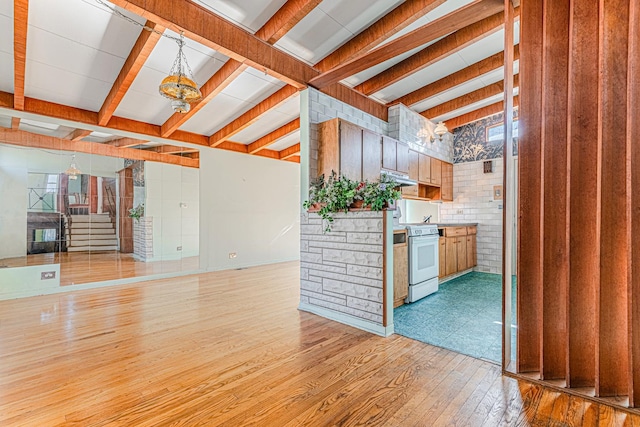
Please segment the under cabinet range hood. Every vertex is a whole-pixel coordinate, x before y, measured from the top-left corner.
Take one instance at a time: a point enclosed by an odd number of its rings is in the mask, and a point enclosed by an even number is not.
[[[408,175],[399,172],[386,170],[381,170],[381,176],[385,175],[394,178],[400,187],[407,186],[413,186],[418,185],[417,181],[410,179]]]

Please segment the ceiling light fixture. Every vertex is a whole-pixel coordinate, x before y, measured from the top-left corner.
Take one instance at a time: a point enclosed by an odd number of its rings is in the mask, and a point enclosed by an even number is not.
[[[434,134],[437,136],[431,136],[430,141],[433,143],[436,139],[441,142],[443,141],[443,137],[447,132],[448,134],[448,130],[443,121],[439,121],[434,130]]]
[[[77,167],[75,161],[75,153],[74,155],[73,153],[71,162],[69,167],[64,173],[69,176],[70,181],[71,180],[76,180],[78,175],[82,174],[82,173]]]
[[[159,87],[159,93],[163,96],[171,100],[171,106],[175,112],[184,114],[190,110],[190,103],[198,101],[203,97],[193,78],[193,74],[190,68],[183,50],[185,44],[183,34],[181,34],[180,39],[175,41],[179,45],[178,53],[168,76],[163,79]]]

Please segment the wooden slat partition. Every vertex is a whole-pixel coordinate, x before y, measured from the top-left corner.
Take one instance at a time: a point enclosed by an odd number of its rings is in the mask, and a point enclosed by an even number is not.
[[[517,347],[517,372],[530,372],[539,371],[540,367],[541,323],[542,281],[541,244],[542,240],[541,225],[541,171],[542,79],[542,70],[540,58],[542,58],[543,0],[526,0],[521,3],[521,32],[527,37],[521,37],[520,70],[521,75],[519,117],[521,132],[519,136],[519,194],[518,279],[517,300],[518,324]]]
[[[632,2],[630,6],[629,53],[628,91],[627,132],[627,143],[631,165],[636,166],[628,168],[628,186],[630,200],[629,257],[630,262],[629,273],[629,302],[628,307],[629,345],[629,367],[630,373],[629,396],[630,406],[636,407],[640,405],[640,195],[638,191],[634,192],[629,188],[640,188],[640,155],[640,126],[640,83],[637,78],[640,68],[640,3]]]
[[[637,78],[640,67],[640,7],[635,0],[572,0],[565,2],[549,0],[521,0],[521,56],[519,177],[520,205],[518,276],[518,372],[539,372],[542,379],[565,379],[569,388],[591,388],[597,397],[629,397],[630,406],[639,407],[640,377],[640,147],[640,85]]]
[[[571,252],[567,303],[568,321],[568,369],[567,386],[572,387],[595,387],[596,311],[596,294],[599,276],[598,179],[598,156],[593,154],[598,152],[598,84],[592,84],[598,80],[599,64],[599,50],[598,37],[599,15],[593,11],[598,8],[597,0],[590,2],[571,2],[570,56],[569,71],[572,77],[569,81],[569,107],[568,137],[570,148],[570,187],[571,191],[569,227]]]

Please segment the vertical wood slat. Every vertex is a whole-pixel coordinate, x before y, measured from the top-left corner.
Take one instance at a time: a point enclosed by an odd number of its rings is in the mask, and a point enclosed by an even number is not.
[[[629,191],[630,202],[629,207],[630,218],[629,265],[628,297],[629,301],[628,314],[629,338],[629,398],[630,406],[635,407],[640,406],[640,196],[637,192]],[[640,83],[637,78],[640,68],[640,6],[637,1],[631,1],[630,9],[629,48],[628,88],[627,137],[628,161],[636,167],[628,167],[629,180],[627,189],[640,188],[640,159],[640,120]]]
[[[607,230],[600,235],[600,283],[597,303],[598,333],[598,346],[596,368],[596,395],[601,396],[627,395],[628,377],[627,319],[627,276],[628,228],[626,182],[626,151],[627,81],[629,10],[629,0],[600,0],[600,26],[601,46],[600,65],[601,151],[601,227]]]
[[[569,209],[570,259],[567,307],[568,319],[568,332],[567,387],[595,387],[596,333],[596,290],[599,278],[599,250],[598,155],[598,84],[599,72],[598,61],[599,55],[598,32],[598,0],[573,0],[571,4],[568,116],[568,134],[570,157],[570,204]]]
[[[552,0],[544,0],[543,72],[542,113],[544,118],[542,126],[543,215],[542,222],[542,230],[544,237],[543,247],[542,332],[541,375],[543,379],[561,379],[566,377],[566,304],[568,277],[568,217],[567,202],[568,198],[567,177],[567,105],[568,83],[568,48],[569,2]]]
[[[519,74],[521,75],[519,117],[519,198],[518,215],[519,219],[518,236],[518,285],[517,300],[518,322],[517,347],[517,372],[537,372],[540,367],[541,305],[542,300],[540,283],[542,282],[541,255],[541,176],[541,133],[542,113],[541,109],[542,71],[540,58],[542,58],[543,8],[543,0],[528,0],[521,3],[521,29],[523,36],[520,43],[521,49]]]

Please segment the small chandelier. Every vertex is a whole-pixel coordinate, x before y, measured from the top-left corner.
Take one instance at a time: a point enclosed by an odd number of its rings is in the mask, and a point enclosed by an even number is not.
[[[71,180],[77,180],[77,176],[82,173],[77,167],[75,161],[75,155],[76,154],[72,155],[72,159],[69,167],[64,173],[69,176],[70,181]]]
[[[432,136],[431,139],[432,144],[436,139],[442,143],[443,137],[448,131],[448,130],[443,121],[439,121],[434,130],[434,135],[435,133],[436,137]]]
[[[183,51],[185,43],[183,34],[181,34],[179,39],[175,39],[179,47],[177,56],[170,71],[170,75],[164,78],[159,87],[159,93],[163,96],[171,100],[171,105],[174,111],[178,113],[187,113],[190,109],[190,103],[195,102],[201,99],[202,95],[193,78],[193,74],[188,64],[187,59]]]

